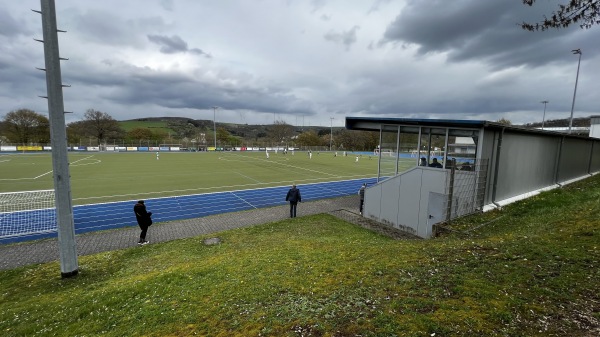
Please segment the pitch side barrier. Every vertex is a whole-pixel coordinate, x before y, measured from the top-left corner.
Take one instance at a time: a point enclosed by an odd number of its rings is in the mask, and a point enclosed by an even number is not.
[[[148,211],[154,212],[152,217],[155,223],[203,217],[217,214],[277,206],[286,204],[285,197],[290,186],[280,186],[256,189],[219,192],[160,198],[145,199]],[[109,229],[137,226],[133,210],[135,200],[74,206],[73,210],[76,234]],[[299,184],[303,202],[354,195],[358,193],[360,186],[364,183],[371,185],[376,183],[376,178],[361,178],[349,180],[307,184]],[[56,229],[50,232],[46,229],[42,232],[14,233],[13,229],[7,237],[8,229],[2,229],[2,222],[0,218],[0,244],[4,244],[57,237]]]
[[[83,146],[68,146],[66,150],[74,152],[185,152],[201,150],[195,146],[188,147],[179,145],[179,146],[166,145],[156,146],[128,146],[112,145],[90,146]],[[300,151],[298,148],[288,147],[212,147],[200,148],[210,151],[218,151],[216,152],[227,151],[251,152],[258,151],[280,152],[289,151]],[[0,146],[0,152],[51,152],[51,146]],[[323,153],[328,151],[319,151]]]

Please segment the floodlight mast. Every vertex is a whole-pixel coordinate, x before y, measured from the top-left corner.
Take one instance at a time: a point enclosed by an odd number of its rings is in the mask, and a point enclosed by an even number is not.
[[[544,130],[545,115],[546,111],[546,106],[548,102],[549,104],[549,101],[546,100],[539,102],[544,104],[544,108],[542,124],[542,130]]]
[[[42,17],[43,39],[45,62],[45,66],[47,89],[47,96],[51,137],[54,188],[55,192],[56,207],[61,275],[64,278],[78,275],[78,264],[76,248],[72,203],[70,184],[69,164],[68,160],[63,95],[62,90],[63,86],[61,76],[59,49],[55,2],[54,0],[41,0],[41,11],[35,11],[40,13]]]
[[[213,111],[213,120],[214,138],[214,143],[215,151],[217,151],[216,133],[216,109],[220,109],[219,108],[218,106],[214,106],[212,107]]]
[[[332,117],[330,117],[330,151],[332,151],[332,140],[333,136],[332,135],[332,121],[335,119]]]
[[[570,134],[572,129],[573,116],[574,112],[574,108],[576,96],[577,89],[578,79],[579,74],[581,57],[582,53],[581,49],[575,49],[571,51],[574,54],[578,54],[579,56],[577,71],[576,79],[573,97],[569,125],[568,133]]]

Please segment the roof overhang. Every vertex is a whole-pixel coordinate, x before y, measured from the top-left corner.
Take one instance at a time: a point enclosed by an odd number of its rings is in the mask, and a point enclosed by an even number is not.
[[[446,127],[469,128],[478,129],[490,125],[490,122],[479,120],[460,120],[438,119],[420,119],[398,118],[376,118],[354,117],[346,117],[346,128],[350,130],[359,130],[376,131],[380,130],[381,125],[398,125],[413,126],[436,127]],[[497,123],[491,123],[495,124],[502,125]]]
[[[422,119],[400,118],[384,118],[362,117],[346,117],[346,121],[345,128],[351,130],[376,131],[381,131],[382,125],[395,127],[396,126],[406,126],[406,129],[410,134],[412,131],[410,127],[448,128],[471,129],[503,129],[517,132],[550,134],[555,136],[558,134],[565,136],[577,138],[588,138],[587,136],[573,135],[566,134],[553,131],[526,128],[521,126],[515,126],[482,120],[466,120],[444,119]]]

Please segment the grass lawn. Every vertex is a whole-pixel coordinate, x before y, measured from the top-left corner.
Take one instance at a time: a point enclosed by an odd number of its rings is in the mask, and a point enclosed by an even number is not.
[[[0,272],[0,330],[3,336],[186,336],[190,335],[213,336],[598,336],[600,332],[600,235],[600,174],[579,182],[506,207],[502,210],[463,218],[453,223],[449,233],[435,239],[396,241],[327,215],[309,216],[200,237],[81,257],[79,276],[71,279],[60,280],[58,262]],[[205,246],[202,239],[217,235],[223,240],[219,245]]]
[[[355,179],[375,176],[377,171],[377,159],[365,156],[355,163],[355,156],[334,156],[330,153],[315,153],[310,160],[305,152],[296,152],[295,155],[271,154],[268,160],[263,152],[160,152],[158,161],[155,152],[103,153],[99,152],[69,153],[72,195],[74,204],[84,204],[128,200],[139,198],[160,197],[286,185],[293,183],[302,184],[329,181]],[[6,154],[0,156],[0,192],[7,192],[52,189],[52,165],[50,153],[44,154]],[[400,164],[400,171],[416,165],[415,161],[403,159]],[[383,169],[393,173],[393,160],[386,158]]]
[[[120,127],[127,132],[133,129],[138,128],[150,128],[154,132],[158,131],[162,131],[166,134],[170,132],[175,132],[169,127],[169,123],[165,121],[138,121],[133,120],[129,121],[122,121],[118,122]]]

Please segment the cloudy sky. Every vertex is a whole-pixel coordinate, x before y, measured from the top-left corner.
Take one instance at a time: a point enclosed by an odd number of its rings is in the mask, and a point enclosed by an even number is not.
[[[600,27],[583,30],[578,27],[542,32],[525,32],[517,24],[523,21],[539,21],[562,1],[541,0],[533,7],[523,5],[521,0],[200,0],[106,0],[100,1],[56,0],[58,28],[68,32],[59,34],[60,55],[70,60],[61,62],[63,82],[72,86],[64,89],[65,110],[74,112],[67,116],[67,122],[80,120],[87,109],[101,110],[120,120],[148,117],[177,116],[212,120],[216,105],[216,121],[267,125],[277,119],[295,125],[343,126],[346,116],[497,120],[505,117],[514,123],[541,122],[544,106],[541,101],[548,100],[545,119],[569,118],[579,57],[571,53],[572,48],[583,50],[574,115],[579,118],[600,114],[598,87],[594,80],[600,69]],[[40,0],[4,1],[0,9],[0,119],[9,111],[25,108],[47,115],[47,102],[37,96],[46,94],[45,74],[34,67],[44,68],[43,45],[33,39],[42,39],[41,16],[30,9],[40,10]]]

